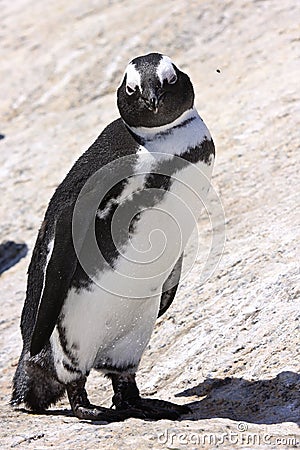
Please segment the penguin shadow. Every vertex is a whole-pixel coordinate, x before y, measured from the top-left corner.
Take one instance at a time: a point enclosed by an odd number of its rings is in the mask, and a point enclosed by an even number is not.
[[[300,428],[300,374],[289,371],[285,371],[278,374],[275,378],[255,381],[249,381],[242,378],[229,377],[223,378],[207,379],[198,385],[185,390],[175,395],[175,397],[188,397],[192,396],[201,397],[201,400],[185,404],[192,410],[191,414],[183,416],[180,420],[190,420],[197,421],[202,419],[219,418],[228,418],[235,421],[259,424],[276,424],[289,421],[296,423]]]

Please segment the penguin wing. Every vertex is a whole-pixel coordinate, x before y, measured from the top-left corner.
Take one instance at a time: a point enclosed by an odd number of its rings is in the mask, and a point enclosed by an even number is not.
[[[165,313],[172,303],[176,294],[180,278],[182,266],[183,254],[182,254],[176,263],[173,269],[163,286],[158,317],[162,316]]]
[[[54,236],[53,249],[49,260],[45,267],[44,282],[33,332],[31,339],[30,352],[32,356],[38,354],[43,348],[49,340],[54,328],[61,310],[64,301],[67,295],[71,281],[77,265],[77,259],[72,237],[72,217],[73,207],[69,205],[63,208],[56,221],[54,227]]]
[[[85,245],[85,238],[89,228],[95,224],[94,207],[102,188],[102,177],[93,177],[99,170],[113,161],[128,155],[133,155],[137,152],[139,145],[128,131],[121,118],[119,118],[107,126],[90,148],[78,159],[64,180],[59,186],[51,200],[45,218],[49,233],[54,240],[54,245],[51,257],[46,260],[46,245],[43,232],[38,238],[29,272],[28,293],[22,315],[22,333],[30,344],[30,350],[32,355],[39,353],[49,340],[55,326],[76,270],[80,266],[76,255]],[[79,236],[76,234],[76,252],[73,244],[72,225],[72,220],[75,204],[77,217],[77,233],[79,227]],[[35,323],[32,333],[31,322]],[[134,159],[130,159],[131,164],[134,165]],[[106,176],[110,176],[109,171]]]

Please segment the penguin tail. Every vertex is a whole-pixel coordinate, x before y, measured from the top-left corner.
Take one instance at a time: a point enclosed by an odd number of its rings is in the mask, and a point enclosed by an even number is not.
[[[65,385],[57,381],[50,372],[49,372],[43,367],[30,359],[29,354],[30,353],[23,350],[13,379],[13,390],[10,402],[11,406],[15,407],[23,403],[24,403],[27,408],[35,412],[42,412],[52,404],[55,404],[58,400],[62,398],[65,392]]]

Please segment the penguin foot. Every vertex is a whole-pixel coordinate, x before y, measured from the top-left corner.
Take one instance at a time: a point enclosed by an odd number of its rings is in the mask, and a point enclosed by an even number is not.
[[[118,410],[92,405],[89,400],[85,388],[86,379],[85,377],[70,383],[66,387],[68,396],[71,407],[76,418],[83,420],[89,420],[107,422],[115,422],[124,420],[131,417],[144,419],[145,415],[142,411],[133,407],[133,408],[122,410]]]
[[[117,411],[132,411],[133,413],[138,410],[143,414],[145,419],[159,420],[162,419],[176,420],[182,415],[190,413],[191,411],[187,406],[179,405],[166,401],[155,399],[144,398],[140,397],[138,388],[137,387],[135,379],[135,374],[130,373],[123,373],[119,374],[110,374],[115,394],[113,397],[113,403]]]
[[[159,420],[164,419],[174,420],[178,419],[181,415],[187,414],[191,411],[187,406],[179,405],[166,401],[155,399],[141,398],[135,380],[135,374],[110,374],[112,381],[115,394],[113,397],[113,403],[115,409],[92,405],[89,400],[85,388],[86,379],[85,377],[70,383],[66,387],[71,407],[74,414],[78,419],[106,422],[112,422],[123,421],[131,417],[133,418]]]

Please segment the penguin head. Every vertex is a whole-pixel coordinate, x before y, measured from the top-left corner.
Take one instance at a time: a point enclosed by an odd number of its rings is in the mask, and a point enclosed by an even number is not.
[[[169,57],[158,53],[151,53],[146,55],[137,57],[130,62],[127,67],[121,84],[117,92],[117,101],[120,114],[127,125],[134,127],[157,127],[171,123],[189,109],[193,108],[194,98],[194,92],[192,84],[188,76],[176,67]]]

